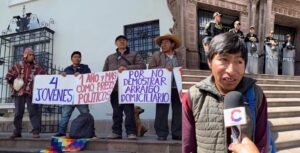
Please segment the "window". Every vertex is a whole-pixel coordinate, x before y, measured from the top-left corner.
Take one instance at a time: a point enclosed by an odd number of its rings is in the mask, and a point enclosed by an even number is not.
[[[152,55],[155,51],[159,51],[159,46],[155,45],[154,38],[158,36],[159,36],[160,32],[159,25],[159,20],[154,20],[156,21],[152,21],[134,24],[124,26],[124,32],[128,39],[128,45],[131,51],[134,51],[139,53],[143,58],[147,63],[148,61],[148,57]]]
[[[34,44],[29,44],[17,46],[14,47],[13,62],[13,64],[19,63],[23,56],[24,49],[28,47],[33,49],[35,55],[35,59],[41,66],[45,68],[49,68],[50,67],[49,62],[50,57],[50,53],[44,51],[48,44],[46,43],[32,43]]]
[[[12,6],[25,3],[28,2],[33,1],[35,0],[8,0],[8,6]]]

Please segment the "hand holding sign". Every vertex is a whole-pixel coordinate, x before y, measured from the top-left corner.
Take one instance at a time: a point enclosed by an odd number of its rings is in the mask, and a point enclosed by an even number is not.
[[[65,105],[86,104],[90,104],[106,102],[110,101],[110,95],[115,85],[117,78],[117,71],[110,71],[108,72],[104,72],[84,74],[80,74],[76,77],[73,75],[69,75],[65,77],[58,75],[39,75],[35,77],[34,87],[33,92],[33,103],[42,104],[60,104]]]

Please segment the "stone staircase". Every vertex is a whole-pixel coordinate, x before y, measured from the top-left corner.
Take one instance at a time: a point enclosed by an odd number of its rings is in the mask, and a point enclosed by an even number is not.
[[[127,140],[125,137],[121,140],[116,140],[106,139],[104,135],[97,134],[98,138],[90,139],[86,147],[79,153],[154,153],[152,152],[159,153],[181,153],[181,141],[176,141],[169,138],[167,141],[157,141],[156,136],[152,135],[147,135],[136,140]],[[36,153],[43,149],[45,149],[50,146],[50,141],[51,137],[55,133],[47,134],[41,134],[41,138],[37,139],[33,139],[29,133],[22,134],[22,138],[17,138],[16,140],[12,140],[8,139],[8,138],[11,133],[0,133],[0,153]]]
[[[275,140],[278,153],[300,153],[300,76],[279,76],[258,74],[258,75],[247,75],[246,76],[257,79],[257,84],[263,89],[268,101],[268,115],[273,137]],[[185,69],[182,73],[183,83],[183,91],[186,92],[188,88],[210,75],[210,71],[196,70],[189,70]]]

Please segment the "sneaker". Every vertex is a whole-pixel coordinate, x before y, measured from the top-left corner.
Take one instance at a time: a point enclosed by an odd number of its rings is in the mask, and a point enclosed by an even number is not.
[[[17,134],[13,133],[9,138],[9,139],[13,139],[22,137],[21,134]]]
[[[130,140],[136,140],[137,138],[138,137],[134,134],[130,134],[126,137]]]
[[[106,137],[109,139],[122,139],[122,135],[116,134],[117,133],[112,133]]]
[[[37,133],[33,133],[32,138],[40,138],[40,135]]]
[[[53,136],[55,137],[62,137],[67,135],[62,133],[58,133]]]

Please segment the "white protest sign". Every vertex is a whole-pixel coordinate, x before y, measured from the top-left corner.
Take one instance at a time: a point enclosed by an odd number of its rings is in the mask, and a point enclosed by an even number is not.
[[[180,100],[183,95],[182,92],[182,67],[176,67],[174,68],[173,69],[173,73],[177,88],[178,93],[180,97]]]
[[[108,72],[91,73],[85,74],[81,74],[76,77],[73,75],[68,75],[64,77],[60,75],[39,75],[34,78],[33,99],[33,103],[40,104],[52,104],[69,105],[90,104],[101,103],[110,101],[110,96],[116,82],[118,73],[117,71],[110,71]]]
[[[134,104],[141,103],[157,103],[166,104],[170,103],[171,99],[171,87],[172,73],[165,69],[151,69],[147,70],[134,70],[124,71],[118,75],[119,95],[119,103],[121,104],[136,103]]]

